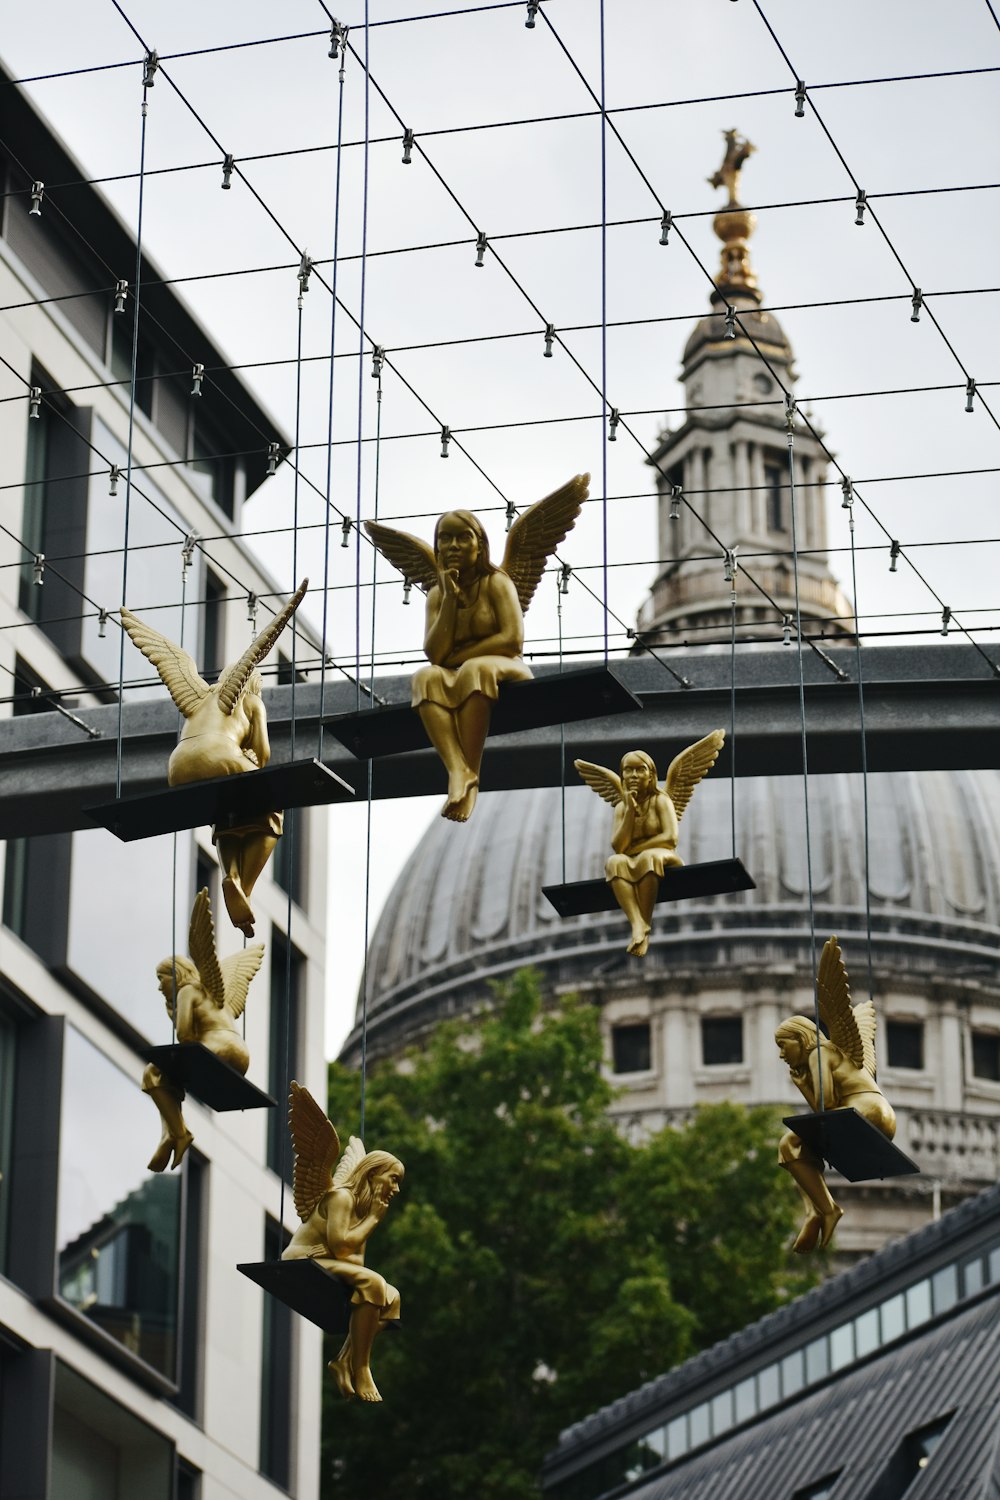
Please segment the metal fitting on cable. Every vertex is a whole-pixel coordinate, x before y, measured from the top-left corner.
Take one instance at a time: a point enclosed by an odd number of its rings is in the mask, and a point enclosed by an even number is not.
[[[193,397],[201,397],[202,393],[202,385],[204,378],[204,364],[200,362],[193,364],[192,375],[192,388],[190,394]]]
[[[125,312],[126,302],[129,287],[129,283],[127,279],[117,279],[115,290],[114,314],[121,314]]]
[[[737,556],[739,548],[738,544],[729,549],[724,549],[724,575],[725,581],[735,586],[736,577],[739,567]]]
[[[535,17],[540,7],[540,0],[527,0],[527,13],[524,25],[526,29],[535,29],[536,24]]]
[[[349,543],[352,527],[352,521],[350,517],[346,515],[342,519],[341,523],[342,539],[341,546],[343,550],[349,548]]]
[[[450,429],[447,425],[443,425],[441,429],[441,451],[440,455],[443,460],[449,457],[448,449],[451,438],[451,433]]]
[[[298,300],[298,305],[301,309],[303,303],[303,298],[309,289],[309,278],[313,268],[313,263],[307,251],[303,250],[297,275],[299,289]]]
[[[545,347],[543,353],[543,357],[551,358],[553,353],[553,344],[555,336],[555,328],[553,323],[547,323],[544,336]]]
[[[402,142],[403,148],[402,164],[409,165],[412,159],[411,155],[415,140],[414,131],[409,127],[405,128]]]
[[[896,540],[892,540],[890,548],[890,557],[889,570],[892,574],[897,572],[898,560],[901,554],[900,543]]]
[[[910,322],[919,323],[920,313],[923,303],[922,292],[920,288],[915,287],[911,301],[912,309]]]
[[[850,476],[844,476],[841,482],[842,496],[842,508],[849,509],[853,506],[854,498],[853,482]]]
[[[155,48],[146,53],[144,64],[144,71],[142,83],[144,89],[152,88],[155,83],[155,75],[159,65],[159,57]]]
[[[610,411],[609,422],[608,441],[613,442],[617,441],[617,430],[620,420],[619,408],[612,407]]]
[[[794,419],[797,412],[797,408],[794,396],[790,392],[786,392],[784,398],[786,429],[789,435],[793,433]]]
[[[29,419],[40,420],[41,387],[32,384],[29,388],[28,398],[29,400]]]
[[[258,596],[252,591],[248,591],[247,598],[247,621],[256,627],[257,616],[258,612]]]
[[[235,168],[235,157],[231,154],[226,154],[224,158],[223,169],[223,176],[221,187],[224,190],[231,190],[231,180],[233,172]]]
[[[276,441],[271,441],[268,443],[266,476],[275,476],[277,467],[280,457],[280,444]]]
[[[667,246],[669,241],[669,234],[673,224],[672,213],[668,210],[663,213],[661,221],[661,231],[659,243],[662,246]]]
[[[404,577],[403,588],[403,598],[402,602],[404,606],[410,606],[410,596],[412,588],[412,581]]]
[[[569,582],[572,572],[571,566],[567,564],[562,564],[559,583],[559,594],[564,596],[568,594],[569,590]]]
[[[106,629],[109,613],[105,608],[99,608],[98,617],[98,634],[99,638],[106,638]]]
[[[724,336],[728,339],[735,339],[736,335],[736,327],[735,323],[736,315],[736,310],[733,305],[727,304],[725,316],[725,331]]]
[[[508,499],[506,503],[506,531],[509,532],[517,515],[516,507],[513,501]]]
[[[975,379],[968,377],[966,387],[966,404],[965,409],[966,413],[972,413],[974,409],[973,404],[976,391],[976,384]]]
[[[37,180],[32,182],[31,193],[31,202],[29,210],[29,216],[41,217],[41,207],[44,194],[44,182]]]
[[[480,231],[477,235],[476,246],[476,259],[475,264],[478,269],[484,267],[484,257],[488,242],[485,232]]]
[[[670,492],[670,504],[669,519],[676,522],[680,517],[680,503],[682,496],[682,486],[678,484],[672,484]]]
[[[195,548],[198,539],[198,535],[195,531],[186,534],[184,542],[182,545],[182,579],[186,578],[192,562]]]
[[[385,357],[385,350],[383,346],[375,345],[372,354],[372,364],[371,377],[374,379],[380,379]]]
[[[34,554],[32,583],[36,586],[42,586],[44,582],[45,558],[44,552]]]
[[[328,57],[332,60],[336,60],[343,50],[346,50],[346,41],[349,28],[333,18],[331,27]]]
[[[109,474],[109,496],[114,497],[118,494],[118,483],[121,476],[121,469],[117,465],[111,464]]]
[[[867,206],[867,197],[864,189],[859,189],[856,198],[856,214],[855,225],[859,227],[863,226],[864,220],[864,213]]]
[[[941,629],[940,633],[942,637],[947,637],[952,614],[951,610],[948,606],[944,606],[942,612]]]
[[[782,633],[783,645],[788,646],[792,645],[792,615],[785,613],[783,617]]]
[[[800,79],[796,81],[796,87],[794,96],[795,100],[795,118],[803,118],[805,113],[806,87],[804,80]]]

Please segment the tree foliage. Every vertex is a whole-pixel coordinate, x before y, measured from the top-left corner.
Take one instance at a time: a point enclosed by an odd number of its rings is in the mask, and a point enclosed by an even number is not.
[[[373,1073],[367,1086],[365,1143],[397,1153],[407,1168],[402,1194],[368,1245],[368,1261],[402,1290],[402,1326],[378,1338],[373,1361],[384,1404],[343,1403],[327,1381],[323,1434],[323,1500],[353,1492],[394,1500],[429,1494],[436,1500],[529,1500],[539,1494],[539,1463],[562,1428],[757,1317],[808,1284],[807,1273],[791,1263],[786,1247],[795,1214],[795,1190],[775,1165],[775,1111],[723,1104],[699,1108],[684,1129],[668,1129],[636,1146],[626,1141],[608,1117],[615,1092],[603,1076],[597,1009],[573,997],[544,1010],[537,975],[524,970],[496,991],[493,1009],[476,1021],[441,1025],[423,1050]],[[343,1134],[357,1128],[359,1077],[334,1064],[330,1080],[330,1115]]]

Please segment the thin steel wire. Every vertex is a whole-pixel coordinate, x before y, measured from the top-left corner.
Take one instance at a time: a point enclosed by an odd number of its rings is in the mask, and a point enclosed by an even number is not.
[[[855,528],[853,508],[848,507],[851,559],[852,596],[855,612],[855,656],[858,693],[860,747],[862,764],[863,832],[867,962],[869,999],[874,1000],[874,977],[871,898],[869,797],[867,741],[866,733],[861,631],[858,613],[858,598],[855,541]]]

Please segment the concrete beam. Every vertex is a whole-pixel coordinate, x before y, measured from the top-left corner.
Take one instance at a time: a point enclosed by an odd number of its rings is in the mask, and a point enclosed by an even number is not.
[[[937,646],[870,648],[862,652],[867,758],[872,771],[1000,768],[1000,685],[981,656],[969,645],[944,643]],[[101,735],[93,740],[56,712],[25,715],[0,723],[0,838],[91,827],[85,809],[114,797],[118,708],[110,704],[78,715]],[[649,655],[614,664],[643,705],[643,711],[565,726],[565,764],[580,757],[614,766],[630,748],[644,748],[656,758],[662,776],[676,751],[714,727],[731,728],[729,648],[710,647],[665,657],[692,685],[683,689]],[[799,775],[803,767],[797,653],[781,646],[746,649],[736,655],[736,775]],[[842,681],[810,651],[805,658],[807,749],[810,774],[861,770],[859,693],[854,648],[829,646],[829,655],[848,677]],[[133,794],[163,788],[167,760],[177,736],[177,713],[165,693],[156,700],[125,704],[123,745],[123,792]],[[484,761],[483,790],[561,784],[563,760],[558,724],[546,729],[490,739]],[[444,774],[429,748],[372,762],[372,792],[376,799],[444,792]],[[311,682],[295,687],[294,757],[318,754],[320,684]],[[274,761],[293,758],[290,685],[265,690]],[[367,796],[367,764],[352,757],[326,730],[322,758],[326,765]],[[325,714],[355,712],[356,688],[343,680],[326,684]],[[378,678],[377,690],[389,702],[409,701],[409,677]],[[734,764],[728,744],[717,769],[726,776]],[[539,678],[558,668],[537,668]]]

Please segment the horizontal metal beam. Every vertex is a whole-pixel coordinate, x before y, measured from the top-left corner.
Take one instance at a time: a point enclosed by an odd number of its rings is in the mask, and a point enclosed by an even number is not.
[[[615,669],[643,704],[642,711],[565,725],[563,746],[559,725],[489,740],[483,765],[482,790],[558,785],[577,756],[614,766],[628,749],[643,748],[655,757],[662,776],[676,751],[716,727],[726,728],[728,740],[717,770],[725,776],[733,769],[729,648],[707,647],[667,658],[691,686],[681,687],[648,655],[615,663]],[[1000,685],[981,656],[970,646],[944,643],[935,646],[870,648],[862,652],[867,760],[872,771],[1000,768]],[[92,740],[60,714],[34,713],[0,723],[0,838],[91,827],[85,810],[115,796],[117,706],[79,711],[79,717],[101,736]],[[736,657],[735,720],[735,771],[738,776],[800,774],[803,767],[797,652],[780,646],[741,650]],[[856,658],[853,646],[829,647],[829,656],[846,676],[844,681],[810,651],[804,661],[808,765],[811,774],[861,770],[862,750]],[[162,789],[177,730],[177,712],[165,693],[154,700],[125,704],[121,785],[128,795]],[[265,691],[274,762],[318,753],[321,687],[311,682],[296,685],[293,737],[290,685]],[[429,747],[372,762],[372,795],[378,799],[445,792],[442,766]],[[320,759],[365,797],[369,763],[355,759],[326,731]],[[353,713],[359,706],[355,686],[340,681],[326,684],[322,714]],[[409,701],[409,677],[377,678],[377,692],[390,703]],[[539,678],[559,669],[539,668]]]

